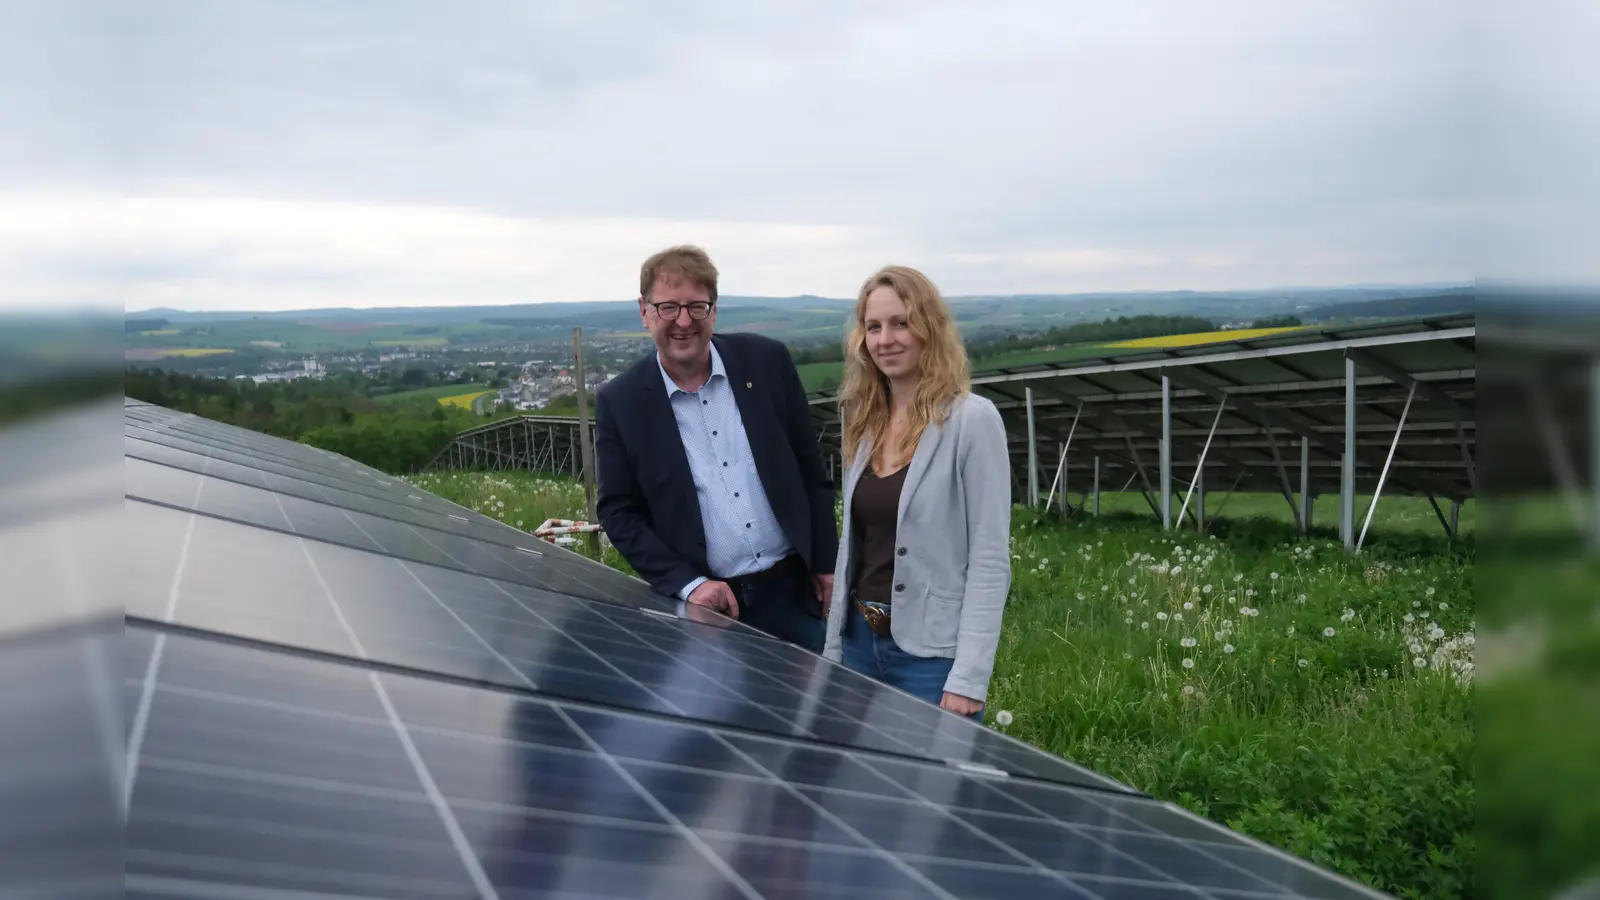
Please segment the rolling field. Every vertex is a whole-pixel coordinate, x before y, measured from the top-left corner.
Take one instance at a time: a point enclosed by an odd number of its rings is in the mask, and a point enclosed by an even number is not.
[[[434,400],[442,402],[448,399],[466,396],[476,396],[490,389],[487,383],[443,385],[374,396],[374,400],[386,403],[399,403],[417,400]]]
[[[444,405],[458,407],[471,411],[474,407],[474,401],[481,397],[494,392],[485,390],[465,393],[439,398],[438,402]]]
[[[1108,343],[1106,347],[1112,349],[1137,349],[1186,347],[1237,340],[1243,340],[1296,331],[1306,330],[1301,326],[1249,329],[1237,329],[1178,335],[1173,335],[1144,338]]]
[[[1013,578],[986,722],[997,728],[996,712],[1010,712],[1008,733],[1398,896],[1426,898],[1466,897],[1474,876],[1474,679],[1476,656],[1473,543],[1447,544],[1425,501],[1394,497],[1380,504],[1366,552],[1355,557],[1324,535],[1302,538],[1287,527],[1289,508],[1278,496],[1235,495],[1204,537],[1188,531],[1163,532],[1147,516],[1112,515],[1113,508],[1145,506],[1136,495],[1106,495],[1101,518],[1063,522],[1017,507],[1013,514]],[[413,476],[416,485],[528,531],[551,517],[584,518],[582,490],[574,480],[520,473],[444,473]],[[1316,522],[1335,525],[1337,507],[1318,505]],[[627,572],[616,550],[605,546],[602,561]],[[1472,523],[1471,505],[1463,513],[1463,530]]]

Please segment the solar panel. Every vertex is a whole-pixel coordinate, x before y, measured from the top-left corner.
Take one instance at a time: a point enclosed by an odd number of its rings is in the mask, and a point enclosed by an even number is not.
[[[625,575],[553,546],[536,556],[475,532],[426,524],[434,509],[389,500],[392,479],[319,451],[132,403],[126,408],[125,595],[126,885],[128,896],[188,896],[519,897],[989,897],[1359,897],[1376,895],[1111,780],[720,617],[679,618],[675,604]]]
[[[607,897],[957,896],[1106,898],[1293,895],[1332,898],[1369,896],[1303,865],[1143,796],[974,775],[943,766],[754,736],[515,693],[490,691],[129,627],[126,677],[133,710],[129,775],[135,800],[130,809],[124,854],[129,889],[156,892],[215,883],[339,895],[408,897],[565,895]]]

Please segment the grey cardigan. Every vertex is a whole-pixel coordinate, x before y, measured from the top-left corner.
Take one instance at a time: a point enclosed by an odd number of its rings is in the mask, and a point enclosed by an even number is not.
[[[1011,579],[1009,547],[1012,483],[1006,433],[998,410],[989,399],[970,393],[957,400],[945,424],[929,423],[910,461],[899,503],[890,633],[900,648],[913,655],[955,658],[944,690],[981,701],[986,699]],[[854,561],[850,510],[855,487],[867,463],[865,446],[858,449],[846,475],[843,492],[844,511],[824,652],[826,658],[840,662],[842,654],[841,634],[846,615],[855,612],[848,591]]]

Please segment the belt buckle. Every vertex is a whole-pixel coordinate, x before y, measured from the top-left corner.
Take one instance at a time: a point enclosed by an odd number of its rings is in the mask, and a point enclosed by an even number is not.
[[[889,635],[891,630],[891,614],[875,606],[870,606],[858,599],[856,605],[866,620],[869,627],[875,634],[881,637]]]

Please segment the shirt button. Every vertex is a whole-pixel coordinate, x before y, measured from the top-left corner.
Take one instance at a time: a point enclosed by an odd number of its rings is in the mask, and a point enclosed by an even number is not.
[[[713,436],[717,436],[719,433],[719,432],[715,430],[712,432]]]
[[[723,467],[727,467],[728,466],[728,462],[725,461],[722,463]]]
[[[894,590],[897,592],[903,592],[906,586],[902,583],[894,585]]]
[[[740,492],[736,492],[732,495],[736,498],[740,498]]]
[[[751,528],[753,523],[747,522],[746,525],[747,529]]]
[[[897,555],[901,556],[905,556],[907,552],[907,548],[903,547],[899,547],[897,551]]]

